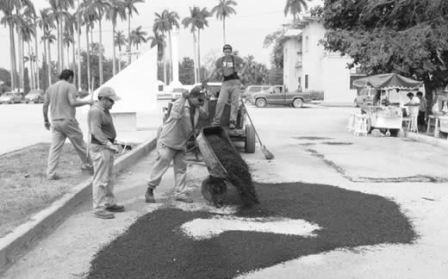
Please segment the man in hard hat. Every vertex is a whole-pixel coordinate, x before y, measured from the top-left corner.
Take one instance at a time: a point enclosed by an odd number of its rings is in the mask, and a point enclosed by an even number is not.
[[[98,97],[98,101],[91,108],[88,115],[88,123],[91,135],[91,143],[89,149],[90,156],[93,162],[94,172],[92,184],[93,205],[94,215],[99,218],[106,219],[110,219],[114,218],[114,213],[124,211],[124,207],[115,203],[113,188],[113,176],[114,154],[121,152],[121,146],[114,144],[116,137],[116,132],[113,121],[109,111],[119,98],[112,87],[103,87],[99,90]]]
[[[164,123],[157,142],[157,157],[152,169],[149,180],[147,184],[148,187],[145,196],[146,203],[155,203],[154,190],[160,183],[163,176],[170,166],[173,161],[173,165],[175,180],[175,200],[189,203],[193,202],[187,193],[186,176],[187,166],[185,157],[187,141],[194,133],[199,118],[208,118],[208,105],[205,94],[199,85],[189,92],[185,90],[180,98],[175,101],[167,118]]]

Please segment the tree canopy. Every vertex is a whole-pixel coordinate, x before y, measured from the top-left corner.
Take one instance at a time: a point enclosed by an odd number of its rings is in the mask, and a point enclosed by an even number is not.
[[[364,72],[371,74],[394,72],[424,81],[428,94],[435,88],[444,87],[448,81],[448,73],[447,69],[448,57],[448,1],[444,0],[377,0],[373,1],[363,0],[354,1],[350,0],[324,0],[323,22],[328,31],[324,43],[327,50],[339,51],[350,56],[354,59],[352,66],[359,65]]]

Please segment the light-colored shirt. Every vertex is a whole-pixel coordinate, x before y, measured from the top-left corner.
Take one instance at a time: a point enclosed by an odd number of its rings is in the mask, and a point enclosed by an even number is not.
[[[204,118],[208,117],[208,111],[202,108],[197,109],[190,107],[190,105],[186,98],[182,97],[174,102],[170,112],[170,115],[164,123],[159,138],[159,142],[168,147],[177,150],[185,150],[188,139],[193,135],[194,129],[198,123],[199,117]]]
[[[50,116],[52,120],[69,119],[75,119],[76,112],[76,108],[70,105],[69,99],[69,95],[73,95],[75,99],[77,95],[77,91],[74,85],[64,80],[60,80],[48,88],[45,94],[44,101],[45,104],[50,105]]]
[[[90,109],[88,115],[88,123],[90,131],[92,138],[92,143],[104,145],[109,141],[112,142],[116,139],[116,131],[114,125],[113,120],[110,114],[109,110],[105,109],[101,104],[97,102]]]
[[[419,111],[424,112],[426,112],[427,106],[427,102],[424,96],[423,96],[421,100],[420,98],[420,102]]]
[[[407,103],[411,106],[408,106],[409,112],[409,113],[411,116],[415,116],[418,115],[420,100],[418,97],[415,96]]]

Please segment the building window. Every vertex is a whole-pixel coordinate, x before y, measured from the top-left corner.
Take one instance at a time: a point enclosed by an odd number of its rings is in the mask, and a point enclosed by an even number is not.
[[[308,89],[308,83],[309,77],[307,73],[305,76],[305,90]]]

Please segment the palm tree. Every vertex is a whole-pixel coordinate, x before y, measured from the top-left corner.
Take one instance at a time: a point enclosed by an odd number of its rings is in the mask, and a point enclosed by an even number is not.
[[[16,23],[17,16],[13,13],[15,9],[18,4],[18,2],[14,0],[2,0],[0,3],[0,10],[3,12],[4,16],[2,17],[0,22],[4,25],[8,25],[9,29],[10,45],[10,53],[11,73],[10,71],[11,79],[11,89],[17,88],[17,80],[16,57],[16,51],[14,34],[14,30]]]
[[[211,16],[206,8],[201,9],[197,7],[190,8],[190,17],[187,17],[182,20],[182,23],[186,29],[187,28],[190,27],[190,31],[193,33],[194,44],[193,48],[194,52],[194,59],[195,63],[194,68],[194,79],[197,83],[200,78],[200,30],[207,26],[208,26],[208,22],[207,17]],[[197,36],[195,35],[197,31]]]
[[[139,47],[139,45],[142,43],[146,43],[147,41],[147,37],[146,39],[147,33],[147,32],[142,30],[142,26],[138,26],[137,28],[131,31],[131,35],[130,40],[131,38],[131,44],[135,45],[137,53],[138,53]],[[137,56],[138,59],[138,54]]]
[[[47,71],[48,85],[52,84],[51,83],[51,55],[50,44],[53,43],[56,38],[52,33],[51,35],[51,29],[55,28],[54,22],[52,21],[50,15],[49,17],[50,10],[49,8],[45,8],[47,9],[40,10],[40,16],[38,20],[38,24],[42,31],[43,32],[42,41],[44,43],[44,47],[45,61],[47,65]]]
[[[57,27],[57,32],[58,54],[58,72],[60,72],[64,66],[63,45],[63,28],[65,19],[69,16],[68,9],[74,7],[74,0],[48,0],[50,4],[51,10],[51,17],[55,20]]]
[[[215,15],[218,20],[222,20],[223,22],[223,44],[227,43],[226,42],[226,35],[225,22],[226,18],[230,16],[232,14],[236,14],[236,13],[235,9],[231,6],[236,6],[237,4],[235,1],[231,0],[219,0],[219,2],[217,6],[213,7],[211,13]]]
[[[307,3],[311,0],[286,0],[286,4],[284,10],[285,17],[288,13],[289,13],[293,15],[294,22],[295,22],[298,15],[302,12],[308,8]]]
[[[123,31],[117,31],[116,33],[115,31],[114,41],[114,45],[118,46],[119,53],[121,53],[122,49],[122,46],[124,46],[128,43],[127,42],[126,36],[125,36]],[[118,70],[120,73],[121,69],[121,59],[119,59],[118,62]]]
[[[115,39],[117,19],[119,18],[122,20],[126,19],[126,8],[123,1],[119,0],[112,0],[111,5],[107,10],[106,13],[106,18],[112,22],[112,30],[113,52],[113,75],[117,74],[116,73],[116,46]],[[121,45],[120,47],[120,52],[121,50]]]
[[[70,67],[70,46],[72,46],[72,67],[74,72],[76,72],[75,53],[75,40],[74,36],[75,30],[77,23],[77,19],[76,14],[70,14],[66,17],[63,35],[63,43],[66,47],[67,55],[67,67]],[[75,79],[76,81],[76,77],[75,75]]]
[[[147,38],[150,42],[150,44],[151,48],[156,47],[157,47],[158,53],[158,57],[159,63],[163,63],[164,82],[167,83],[166,66],[166,64],[164,60],[165,51],[164,51],[166,44],[165,36],[157,31],[153,31],[153,35]]]
[[[169,48],[170,62],[169,73],[170,73],[168,78],[170,82],[172,79],[172,64],[175,63],[179,63],[176,61],[171,61],[172,57],[172,48],[171,31],[174,27],[179,28],[179,16],[176,12],[167,10],[165,9],[162,13],[162,14],[155,13],[155,18],[153,27],[153,31],[159,31],[163,33],[168,33]]]
[[[133,12],[134,13],[138,14],[138,11],[135,6],[138,3],[143,3],[146,1],[142,0],[124,0],[124,4],[126,11],[127,9],[128,28],[128,38],[132,37],[131,36],[131,32],[130,21],[132,17]],[[128,64],[132,63],[131,62],[131,52],[130,54],[131,46],[131,42],[132,41],[128,40],[128,50],[127,48],[128,54]]]
[[[23,1],[18,1],[20,5],[16,5],[16,27],[18,36],[19,50],[18,48],[19,60],[19,69],[20,83],[20,87],[23,91],[25,89],[24,76],[25,63],[24,58],[25,54],[25,41],[28,45],[35,33],[34,25],[31,18],[33,13],[35,13],[34,6],[30,1],[25,0]],[[31,85],[34,85],[33,78],[31,80]],[[33,76],[31,67],[30,66],[31,77]],[[30,65],[32,62],[30,58]]]
[[[92,89],[91,83],[90,56],[90,46],[89,35],[94,23],[96,20],[97,16],[96,12],[88,2],[82,2],[78,7],[77,13],[79,13],[81,18],[81,23],[85,26],[86,34],[86,41],[87,51],[86,49],[87,57],[87,84],[89,93]]]
[[[90,0],[89,7],[95,11],[96,11],[99,30],[99,62],[99,84],[102,85],[104,80],[103,75],[103,54],[102,35],[102,21],[103,17],[105,14],[107,9],[111,7],[110,1],[106,0]]]

